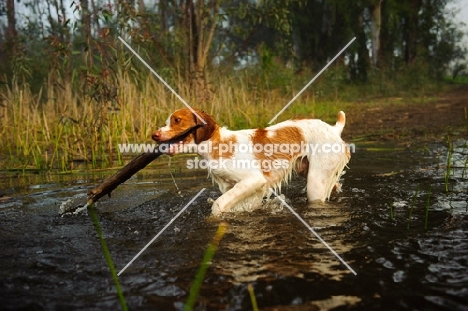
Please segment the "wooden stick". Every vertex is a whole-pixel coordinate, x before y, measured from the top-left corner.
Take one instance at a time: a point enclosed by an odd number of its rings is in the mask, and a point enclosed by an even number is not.
[[[113,175],[106,179],[98,186],[88,191],[88,205],[91,205],[107,194],[108,195],[122,183],[123,183],[136,173],[163,154],[160,150],[169,148],[170,144],[177,143],[184,140],[189,135],[195,132],[198,128],[204,126],[201,123],[196,125],[177,137],[163,143],[159,145],[157,149],[152,153],[145,153],[141,154],[135,158],[129,163]]]
[[[104,180],[101,184],[94,188],[88,191],[88,205],[93,203],[97,201],[106,194],[110,196],[111,192],[115,189],[122,183],[123,183],[136,173],[163,154],[159,150],[153,153],[145,153],[141,154],[135,158],[125,166],[113,175]]]

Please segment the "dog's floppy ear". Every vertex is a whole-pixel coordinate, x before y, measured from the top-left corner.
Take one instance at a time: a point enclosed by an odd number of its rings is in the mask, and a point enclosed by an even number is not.
[[[196,116],[198,115],[193,114],[195,121],[195,122],[198,127],[194,134],[194,140],[196,144],[198,144],[211,138],[215,129],[216,125],[216,124],[212,117],[204,112],[205,111],[196,110],[196,113],[207,123],[205,124],[200,118]]]

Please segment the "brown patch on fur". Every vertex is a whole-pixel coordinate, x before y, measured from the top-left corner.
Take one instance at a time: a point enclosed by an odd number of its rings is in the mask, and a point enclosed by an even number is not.
[[[232,135],[222,140],[221,139],[219,131],[216,131],[212,137],[211,136],[212,148],[211,156],[213,159],[228,158],[232,158],[234,154],[235,150],[235,144],[237,143],[237,139],[235,135]]]
[[[336,123],[341,124],[344,126],[346,122],[345,114],[341,111],[337,114],[337,119]]]
[[[260,144],[264,146],[268,144],[274,149],[272,150],[262,150],[262,152],[253,152],[256,159],[262,163],[266,160],[268,161],[279,160],[287,160],[290,164],[300,153],[301,155],[300,145],[304,138],[299,128],[295,127],[285,127],[274,130],[262,129],[257,129],[252,136],[252,142],[253,146]],[[287,150],[286,152],[280,150],[280,145],[284,145],[288,145],[288,148],[291,149],[291,145],[297,145],[298,150]],[[269,175],[269,172],[264,172],[265,175]],[[271,153],[271,155],[268,155],[264,152]]]
[[[198,117],[192,113],[196,121],[196,125],[201,125],[201,127],[196,130],[194,138],[196,144],[198,144],[203,141],[205,141],[211,139],[214,133],[218,133],[219,136],[219,130],[218,132],[219,127],[213,118],[213,117],[207,114],[203,111],[196,109],[194,109],[197,113],[206,123],[205,125]]]
[[[184,141],[185,142],[190,141],[192,137],[197,145],[198,144],[203,141],[210,139],[211,137],[218,127],[218,126],[212,117],[204,112],[198,109],[193,109],[206,123],[205,125],[189,108],[185,108],[175,111],[170,117],[170,130],[164,133],[164,141],[172,139],[176,137],[180,136],[198,125],[200,126],[194,133],[189,135]]]

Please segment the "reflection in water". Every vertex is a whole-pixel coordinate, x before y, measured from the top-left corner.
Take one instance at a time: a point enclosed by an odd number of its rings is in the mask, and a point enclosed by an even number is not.
[[[279,276],[304,278],[304,272],[320,274],[339,281],[341,276],[349,273],[346,267],[293,215],[285,207],[283,212],[272,214],[267,210],[255,213],[226,216],[229,225],[229,232],[223,242],[223,247],[220,251],[220,260],[214,263],[214,268],[222,274],[231,276],[234,283],[243,283],[255,281],[260,278],[275,278]],[[340,227],[349,216],[350,211],[343,207],[327,204],[326,213],[324,208],[313,212],[304,212],[303,217],[324,240],[339,254],[344,254],[350,250],[352,245],[340,241],[346,233],[333,229]],[[302,206],[301,210],[305,210],[308,206]]]

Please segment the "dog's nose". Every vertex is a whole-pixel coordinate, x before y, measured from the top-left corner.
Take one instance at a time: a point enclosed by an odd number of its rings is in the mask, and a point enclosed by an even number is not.
[[[159,142],[159,141],[161,137],[161,132],[162,131],[158,130],[157,131],[153,133],[152,138],[154,141]]]

